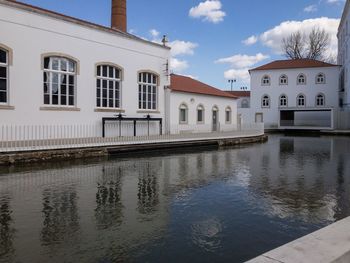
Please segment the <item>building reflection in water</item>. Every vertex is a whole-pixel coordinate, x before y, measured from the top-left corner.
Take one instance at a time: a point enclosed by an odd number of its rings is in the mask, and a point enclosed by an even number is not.
[[[102,169],[102,174],[101,178],[97,184],[96,203],[95,216],[98,229],[104,229],[113,226],[122,224],[122,211],[123,207],[121,198],[123,170],[121,166],[113,167],[105,167],[105,165]]]
[[[143,167],[140,167],[138,182],[138,209],[139,213],[144,214],[151,214],[156,211],[159,203],[159,187],[157,178],[157,174],[156,170],[152,166],[150,162],[146,162]]]
[[[12,258],[15,252],[13,241],[15,232],[15,230],[13,226],[14,222],[13,221],[12,214],[13,212],[10,206],[10,197],[6,195],[5,195],[1,197],[0,198],[0,259],[4,259],[8,262],[12,261]]]
[[[43,217],[43,225],[41,233],[41,240],[42,246],[53,246],[57,244],[63,243],[69,240],[69,242],[74,242],[75,237],[80,230],[77,200],[78,199],[76,191],[73,186],[68,188],[60,189],[47,189],[43,191],[43,207],[42,211]]]

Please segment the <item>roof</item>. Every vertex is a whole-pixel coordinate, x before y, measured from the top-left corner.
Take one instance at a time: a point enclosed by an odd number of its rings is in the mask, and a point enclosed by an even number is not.
[[[154,42],[148,41],[136,36],[126,32],[113,28],[104,26],[80,19],[49,10],[39,7],[24,3],[18,1],[8,0],[0,0],[0,4],[12,7],[26,11],[46,16],[64,21],[69,22],[83,26],[89,27],[95,29],[109,33],[114,34],[131,39],[141,42],[156,46],[163,48],[169,49],[171,48]]]
[[[277,60],[269,63],[250,70],[250,71],[267,70],[287,69],[306,68],[310,68],[331,67],[337,67],[338,65],[328,63],[316,60],[308,59],[290,59],[288,60]]]
[[[250,97],[251,91],[225,91],[232,95],[236,96],[237,97]]]
[[[194,79],[186,76],[177,75],[175,74],[171,74],[171,82],[170,89],[173,91],[198,94],[209,95],[213,96],[224,97],[233,99],[237,99],[237,97],[233,95],[219,89],[215,88],[211,86]]]

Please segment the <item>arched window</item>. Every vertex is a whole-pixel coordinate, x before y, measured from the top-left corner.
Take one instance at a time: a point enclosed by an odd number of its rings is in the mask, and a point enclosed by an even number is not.
[[[325,95],[321,93],[317,95],[316,98],[316,106],[325,106]]]
[[[297,97],[297,105],[298,107],[302,107],[306,105],[306,100],[305,95],[301,94],[300,93]]]
[[[138,76],[139,92],[139,109],[144,110],[156,110],[158,107],[158,88],[157,90],[158,82],[158,77],[156,74],[148,72],[140,72]]]
[[[231,107],[227,106],[229,107],[226,107],[225,112],[225,120],[226,124],[230,124],[232,121],[232,112]]]
[[[300,85],[305,85],[306,83],[306,76],[304,74],[300,74],[297,78],[297,84]]]
[[[249,101],[247,99],[243,99],[241,102],[241,108],[249,108]]]
[[[318,75],[317,73],[316,80],[316,84],[325,84],[325,74],[323,73],[319,73]]]
[[[188,122],[188,108],[186,104],[184,103],[182,103],[179,108],[179,123],[182,124],[187,124]]]
[[[279,101],[279,106],[282,107],[287,107],[288,105],[288,99],[286,95],[284,94],[280,96]]]
[[[288,83],[288,77],[286,75],[282,75],[281,77],[280,75],[279,84],[282,85],[287,85]]]
[[[8,53],[6,50],[2,49],[0,49],[0,104],[7,104],[8,102],[8,68],[9,62]]]
[[[70,106],[74,106],[76,99],[76,68],[77,68],[76,64],[73,60],[63,57],[51,56],[53,57],[45,57],[44,60],[44,105]]]
[[[264,75],[266,76],[263,76],[262,81],[262,85],[266,86],[270,85],[270,77],[268,75]]]
[[[204,109],[203,105],[198,105],[197,110],[197,123],[202,124],[204,123]]]
[[[262,108],[269,108],[270,106],[270,99],[268,95],[264,95],[262,98]]]
[[[111,65],[98,65],[96,70],[97,76],[96,91],[96,106],[104,108],[115,108],[117,109],[121,107],[121,85],[122,73],[121,69]]]

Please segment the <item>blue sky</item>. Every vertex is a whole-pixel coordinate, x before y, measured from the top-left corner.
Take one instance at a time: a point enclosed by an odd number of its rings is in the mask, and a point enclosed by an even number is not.
[[[336,56],[336,31],[343,8],[345,0],[171,0],[128,0],[128,30],[137,35],[157,42],[163,34],[167,34],[173,49],[173,71],[180,74],[192,76],[202,81],[222,89],[229,89],[228,78],[238,79],[234,89],[249,85],[247,70],[275,59],[284,58],[279,53],[280,39],[296,30],[300,29],[306,32],[317,26],[323,28],[332,35],[331,55]],[[24,2],[103,25],[110,26],[110,0],[21,0]],[[250,40],[244,43],[250,36]]]

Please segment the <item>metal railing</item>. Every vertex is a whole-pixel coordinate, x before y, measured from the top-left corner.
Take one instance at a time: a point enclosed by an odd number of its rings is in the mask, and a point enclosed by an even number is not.
[[[262,123],[245,124],[236,128],[222,127],[221,131],[213,132],[204,127],[201,130],[198,125],[184,127],[183,125],[171,126],[171,130],[160,136],[158,123],[150,126],[139,125],[137,131],[137,136],[133,135],[134,128],[133,124],[124,123],[121,128],[116,123],[106,125],[106,137],[102,139],[101,124],[91,124],[55,125],[4,125],[0,126],[0,152],[32,151],[41,150],[47,150],[109,146],[171,142],[203,140],[226,138],[245,137],[257,136],[264,134],[264,128]]]

